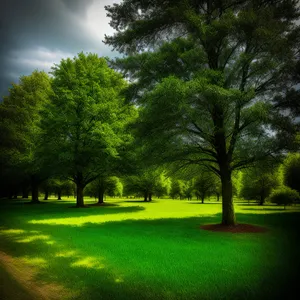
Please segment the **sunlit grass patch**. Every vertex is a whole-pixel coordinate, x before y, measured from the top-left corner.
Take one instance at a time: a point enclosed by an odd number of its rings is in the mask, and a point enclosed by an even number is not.
[[[291,278],[289,271],[291,261],[297,263],[299,241],[295,237],[293,231],[293,222],[299,219],[299,207],[289,207],[289,213],[267,204],[263,210],[260,206],[241,201],[235,204],[238,222],[267,226],[271,230],[262,234],[231,234],[219,232],[212,232],[200,229],[202,224],[217,223],[221,221],[221,204],[213,201],[202,204],[197,201],[156,200],[151,203],[136,202],[119,199],[108,199],[117,206],[92,207],[87,209],[69,209],[70,203],[53,202],[47,205],[19,207],[14,206],[5,213],[0,213],[6,230],[24,230],[20,233],[1,234],[0,239],[7,244],[7,251],[21,258],[25,257],[33,260],[21,263],[35,270],[34,279],[49,283],[61,284],[77,293],[80,300],[99,299],[119,299],[120,295],[125,299],[164,299],[168,300],[203,299],[252,299],[262,299],[261,295],[269,296],[269,290],[275,297],[286,278]],[[36,236],[47,236],[27,243],[15,243],[20,239],[32,238]],[[39,258],[47,262],[39,264]],[[297,256],[293,256],[294,248]]]
[[[26,231],[22,229],[0,229],[0,234],[9,235],[17,235],[22,234]]]
[[[44,258],[38,257],[37,257],[26,256],[21,258],[21,262],[26,264],[30,266],[39,267],[45,267],[47,266],[47,262]]]
[[[86,258],[79,259],[72,263],[71,266],[72,267],[80,267],[91,268],[98,269],[102,269],[106,266],[102,263],[101,264],[101,259],[93,257],[84,257]]]
[[[50,238],[51,237],[47,235],[43,235],[41,234],[39,235],[28,236],[26,237],[21,239],[15,240],[19,243],[28,243],[39,240],[46,241],[44,240],[49,240]]]

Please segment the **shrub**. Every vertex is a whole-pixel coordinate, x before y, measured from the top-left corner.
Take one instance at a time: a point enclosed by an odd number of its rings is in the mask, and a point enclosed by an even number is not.
[[[300,175],[300,154],[298,153],[294,153],[288,155],[283,164],[283,169],[284,181],[285,185],[286,185],[291,188],[298,191],[300,194],[300,183],[299,179]]]
[[[292,204],[295,201],[300,199],[299,193],[297,191],[285,186],[282,186],[272,191],[271,196],[270,194],[269,199],[272,203],[276,203],[278,205],[283,205],[285,210],[286,205]]]

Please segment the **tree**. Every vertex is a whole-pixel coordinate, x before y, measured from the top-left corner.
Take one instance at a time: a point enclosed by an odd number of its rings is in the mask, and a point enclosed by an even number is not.
[[[52,93],[51,85],[51,81],[48,75],[44,72],[34,71],[30,76],[21,76],[18,84],[13,84],[9,91],[9,95],[3,99],[3,103],[0,104],[0,114],[1,150],[0,159],[7,175],[13,177],[10,182],[17,182],[20,178],[19,185],[26,184],[30,178],[32,198],[32,202],[36,203],[39,202],[38,197],[38,188],[40,183],[48,177],[44,162],[40,153],[41,140],[40,123],[41,119],[40,115],[40,111],[45,104],[49,101],[49,98]]]
[[[278,205],[283,205],[285,210],[287,204],[288,206],[296,201],[299,201],[300,199],[299,193],[297,191],[285,186],[282,186],[272,191],[271,195],[269,197],[270,201],[277,204]]]
[[[105,43],[130,56],[117,60],[115,66],[124,72],[133,82],[127,93],[127,97],[138,101],[142,108],[141,119],[139,126],[154,150],[159,149],[161,158],[168,157],[186,164],[204,164],[220,177],[222,184],[222,225],[236,225],[232,194],[232,172],[266,156],[276,154],[283,145],[277,145],[276,132],[272,135],[266,123],[270,120],[271,102],[275,93],[282,90],[289,83],[285,76],[294,65],[299,46],[299,27],[294,23],[299,17],[299,9],[295,0],[270,1],[256,0],[201,1],[187,0],[164,1],[150,0],[126,0],[121,3],[105,7],[111,20],[110,25],[117,31],[114,35],[105,37]]]
[[[136,171],[137,175],[127,176],[125,179],[125,189],[127,193],[132,193],[144,196],[144,202],[152,202],[152,197],[155,193],[160,196],[167,193],[167,183],[164,176],[164,172],[159,168],[153,167],[144,168]]]
[[[87,193],[94,196],[98,198],[98,205],[102,205],[104,202],[104,197],[105,193],[109,193],[108,194],[113,196],[118,195],[122,195],[123,186],[122,185],[118,177],[114,176],[110,177],[106,177],[99,176],[98,178],[89,184]]]
[[[240,192],[240,196],[246,199],[257,199],[260,205],[264,204],[265,200],[270,194],[272,190],[276,188],[279,184],[277,176],[273,169],[273,173],[269,170],[260,166],[255,167],[251,168],[244,171],[242,179],[242,187]]]
[[[202,203],[204,203],[204,199],[211,193],[214,192],[214,188],[216,184],[217,179],[215,175],[210,172],[204,171],[202,171],[195,180],[194,188],[196,192],[196,196],[201,198]]]
[[[178,196],[180,200],[184,198],[186,194],[186,184],[183,180],[177,179],[173,179],[171,183],[171,185],[170,196],[174,199],[176,199]]]
[[[120,93],[126,84],[121,75],[109,68],[105,59],[99,57],[95,54],[87,54],[79,53],[77,57],[65,59],[53,68],[53,89],[55,94],[51,98],[51,103],[44,108],[43,115],[42,130],[43,128],[44,155],[55,163],[53,167],[57,173],[69,178],[76,184],[77,198],[77,207],[84,207],[83,191],[86,185],[96,179],[102,174],[107,174],[109,169],[119,158],[120,150],[130,136],[125,130],[125,126],[134,113],[130,105],[125,105]]]
[[[298,153],[292,153],[294,154],[289,154],[283,163],[283,171],[284,183],[289,187],[299,192],[300,194],[300,184],[299,180],[300,176],[300,154]]]

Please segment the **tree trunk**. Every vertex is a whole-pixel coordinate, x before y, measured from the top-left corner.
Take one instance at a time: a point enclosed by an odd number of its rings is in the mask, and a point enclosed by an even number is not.
[[[22,189],[22,198],[24,199],[28,199],[28,189],[24,187]]]
[[[260,200],[259,204],[262,205],[264,204],[265,196],[264,197],[264,193],[263,191],[260,195]]]
[[[77,200],[76,199],[77,203],[76,206],[79,207],[84,207],[84,202],[83,193],[84,187],[82,183],[78,183],[76,184],[77,188],[76,190],[77,192],[77,196],[76,194]]]
[[[84,207],[84,203],[83,192],[85,186],[83,182],[83,177],[82,173],[78,172],[76,176],[76,197],[77,204],[76,202],[76,207]]]
[[[32,198],[31,202],[34,203],[38,203],[40,202],[38,198],[38,187],[39,183],[35,175],[32,175],[31,178],[31,184]]]
[[[47,189],[45,192],[44,199],[44,200],[48,200],[49,193]]]
[[[58,193],[58,199],[56,200],[61,200],[61,190],[59,190]]]
[[[232,225],[236,225],[236,222],[234,208],[232,193],[232,188],[231,173],[228,169],[230,168],[227,168],[227,170],[221,170],[222,193],[222,200],[223,198],[222,205],[222,225],[226,225],[228,226]]]
[[[98,190],[98,204],[100,204],[104,203],[104,190],[101,186]]]
[[[152,200],[152,195],[153,194],[149,193],[149,200],[147,201],[151,202]]]
[[[204,204],[204,196],[201,197],[202,204]]]
[[[221,200],[220,199],[220,195],[218,193],[217,195],[217,201]]]
[[[144,202],[147,202],[148,195],[147,192],[144,192]]]

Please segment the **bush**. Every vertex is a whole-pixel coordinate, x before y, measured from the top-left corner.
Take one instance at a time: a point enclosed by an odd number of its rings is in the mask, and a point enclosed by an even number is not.
[[[300,154],[298,153],[294,153],[288,155],[283,164],[284,184],[293,189],[298,191],[300,194],[300,183],[299,179],[300,175]]]
[[[270,194],[269,199],[272,203],[276,203],[278,205],[283,205],[285,210],[286,205],[289,205],[296,201],[300,199],[299,193],[297,191],[285,186],[282,186],[272,191],[271,196]]]

